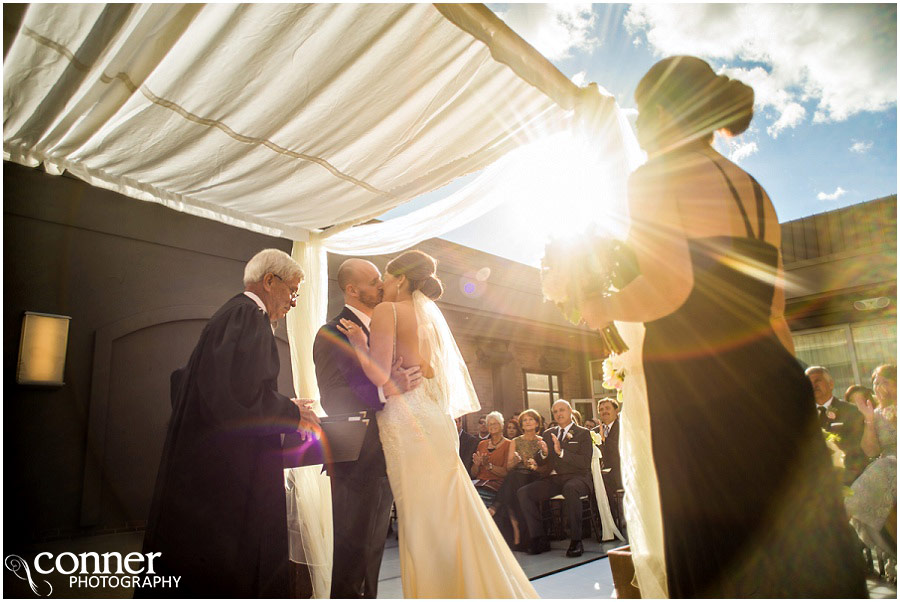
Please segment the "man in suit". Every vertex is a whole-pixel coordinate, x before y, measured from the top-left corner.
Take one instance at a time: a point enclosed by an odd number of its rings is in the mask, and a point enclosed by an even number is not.
[[[844,484],[851,485],[870,462],[860,446],[864,428],[864,418],[855,405],[839,400],[833,395],[834,381],[827,368],[820,366],[811,366],[804,370],[813,387],[819,423],[822,429],[836,434],[840,439],[836,444],[844,453]]]
[[[617,400],[610,398],[602,398],[597,403],[597,408],[600,424],[591,430],[600,434],[602,442],[599,446],[602,457],[603,479],[605,491],[613,517],[618,521],[618,507],[616,503],[616,491],[622,488],[622,481],[620,467],[619,440],[619,426],[618,417],[620,408]]]
[[[345,335],[336,328],[342,318],[358,324],[367,335],[373,309],[382,300],[383,288],[380,271],[371,262],[360,259],[348,259],[339,268],[337,278],[345,303],[342,311],[319,330],[314,342],[313,355],[322,407],[330,415],[365,412],[369,421],[359,457],[356,461],[325,465],[331,481],[334,534],[334,541],[331,598],[376,598],[378,575],[389,525],[393,499],[388,480],[375,414],[383,408],[385,396],[410,391],[422,383],[419,367],[400,369],[402,358],[398,357],[392,369],[391,379],[382,390],[369,381]]]
[[[311,428],[318,420],[303,400],[290,398],[278,392],[277,381],[280,365],[272,324],[294,307],[303,270],[285,252],[268,248],[252,257],[244,268],[244,291],[230,299],[208,321],[186,367],[174,372],[171,379],[172,410],[144,539],[144,553],[158,553],[157,575],[178,577],[177,587],[166,589],[137,588],[136,597],[161,596],[183,598],[281,598],[289,596],[290,570],[281,445],[282,434]]]
[[[477,437],[469,433],[463,428],[462,417],[457,417],[455,420],[459,438],[459,455],[468,475],[471,473],[471,469],[473,462],[473,454],[476,452],[479,441]]]
[[[534,458],[539,466],[548,466],[551,470],[550,474],[519,489],[517,495],[531,538],[528,554],[538,554],[550,550],[550,544],[544,532],[541,516],[541,502],[560,494],[564,495],[571,540],[566,556],[577,557],[583,554],[582,535],[582,510],[581,497],[590,493],[593,489],[590,468],[592,456],[592,440],[589,431],[574,423],[571,406],[568,401],[560,399],[552,405],[552,414],[558,426],[543,432],[541,443],[541,452]]]

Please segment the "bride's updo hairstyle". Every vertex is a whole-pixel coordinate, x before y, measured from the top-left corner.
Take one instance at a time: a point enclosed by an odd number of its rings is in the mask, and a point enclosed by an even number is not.
[[[671,56],[654,64],[640,81],[635,91],[635,99],[642,111],[659,105],[671,114],[684,134],[691,139],[706,138],[711,141],[714,132],[722,129],[735,137],[748,129],[753,115],[754,93],[750,86],[724,75],[716,75],[708,63],[698,58],[690,56]]]
[[[418,290],[431,299],[436,300],[440,298],[443,292],[442,284],[435,274],[437,262],[432,256],[420,251],[415,250],[405,252],[392,260],[386,266],[385,271],[396,277],[405,276],[409,282],[411,291]]]

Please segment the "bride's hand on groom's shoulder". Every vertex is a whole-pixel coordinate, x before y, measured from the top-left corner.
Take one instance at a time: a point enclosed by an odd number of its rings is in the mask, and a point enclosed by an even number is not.
[[[345,319],[340,319],[339,323],[336,325],[336,329],[345,335],[353,347],[357,348],[366,349],[368,345],[368,340],[366,335],[362,328],[352,321]]]
[[[414,366],[407,368],[402,368],[402,356],[396,359],[392,365],[390,378],[383,388],[384,395],[388,396],[405,393],[414,390],[422,384],[422,374],[419,366]]]

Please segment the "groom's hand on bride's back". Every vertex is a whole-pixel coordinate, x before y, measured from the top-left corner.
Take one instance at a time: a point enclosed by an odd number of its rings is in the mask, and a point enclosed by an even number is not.
[[[386,397],[393,395],[401,394],[415,389],[422,384],[422,374],[419,366],[414,366],[407,368],[402,367],[402,357],[398,357],[392,365],[390,378],[383,388],[383,392]]]

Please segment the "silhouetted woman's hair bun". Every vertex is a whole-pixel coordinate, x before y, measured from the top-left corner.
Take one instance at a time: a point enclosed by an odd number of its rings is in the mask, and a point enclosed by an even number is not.
[[[411,291],[418,290],[431,299],[436,300],[440,298],[443,292],[442,282],[435,275],[437,262],[432,256],[420,251],[415,250],[405,252],[388,263],[385,269],[389,273],[395,276],[405,276],[410,284]]]
[[[739,135],[748,129],[753,116],[754,92],[750,86],[724,75],[716,75],[708,63],[698,58],[690,56],[673,56],[662,60],[651,67],[638,84],[635,93],[636,102],[643,108],[659,105],[668,111],[680,125],[682,130],[689,135],[710,135],[721,128],[733,135]]]

